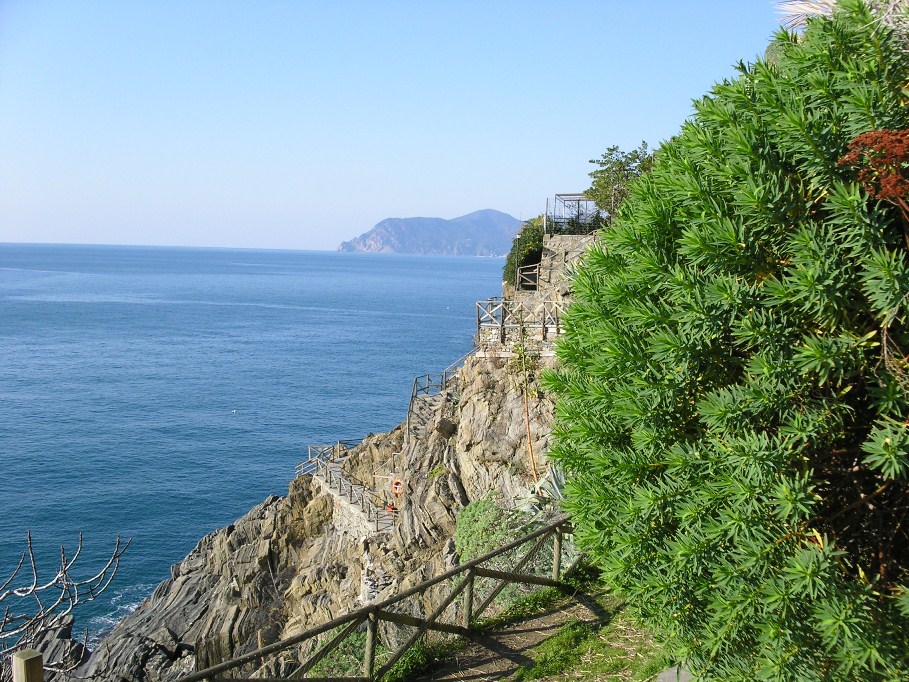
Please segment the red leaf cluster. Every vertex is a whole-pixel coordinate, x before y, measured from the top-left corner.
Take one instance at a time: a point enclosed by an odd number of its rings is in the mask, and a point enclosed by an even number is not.
[[[905,200],[909,195],[909,129],[897,130],[880,129],[867,132],[859,135],[850,142],[848,148],[849,152],[838,161],[839,166],[848,166],[858,169],[858,179],[871,197],[889,202],[901,208],[905,216],[909,208]]]

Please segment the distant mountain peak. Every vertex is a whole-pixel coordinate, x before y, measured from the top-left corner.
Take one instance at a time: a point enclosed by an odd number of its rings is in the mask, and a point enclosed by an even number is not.
[[[453,219],[445,219],[433,217],[388,218],[378,223],[368,231],[349,241],[345,241],[338,247],[338,251],[357,252],[435,255],[500,256],[507,254],[522,222],[505,213],[492,209],[482,209]]]

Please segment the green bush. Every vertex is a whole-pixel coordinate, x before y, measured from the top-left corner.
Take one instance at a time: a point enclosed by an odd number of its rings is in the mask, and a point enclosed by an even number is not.
[[[507,510],[491,495],[472,501],[459,512],[456,520],[455,547],[460,559],[461,563],[474,559],[514,540],[521,536],[521,531],[527,520],[518,512]]]
[[[677,137],[665,144],[577,275],[559,355],[562,369],[547,380],[558,396],[555,456],[568,473],[568,507],[574,517],[577,539],[593,554],[611,584],[694,671],[709,680],[909,680],[909,484],[909,252],[909,229],[896,205],[872,199],[857,180],[859,170],[838,163],[855,137],[870,130],[909,128],[907,54],[858,0],[842,0],[833,19],[813,20],[800,40],[781,32],[775,39],[774,62],[740,66],[740,77],[715,86]]]
[[[503,271],[503,282],[514,285],[518,268],[525,264],[527,260],[534,257],[537,263],[542,253],[544,232],[543,227],[543,218],[542,216],[528,220],[524,223],[520,231],[513,241],[512,249],[507,256]]]
[[[351,634],[313,668],[313,674],[322,677],[348,677],[358,675],[362,670],[362,664],[367,634],[364,627]],[[343,628],[339,628],[330,633],[333,637]],[[329,638],[327,637],[320,644],[327,642]]]
[[[485,497],[472,501],[459,512],[456,521],[455,546],[461,564],[501,547],[531,532],[542,524],[541,516],[516,509],[506,509],[491,493]],[[537,586],[509,583],[499,593],[489,607],[482,615],[488,619],[515,605],[527,596]],[[544,545],[537,552],[534,558],[523,567],[523,572],[538,575],[547,575],[552,565],[552,546]],[[495,557],[483,565],[487,568],[510,571],[518,560],[530,549],[530,545],[523,545]],[[496,579],[482,578],[475,583],[475,604],[481,604],[497,584]]]

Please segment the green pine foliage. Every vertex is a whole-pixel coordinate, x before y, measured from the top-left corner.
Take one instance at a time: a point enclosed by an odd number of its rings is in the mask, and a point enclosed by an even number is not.
[[[592,180],[591,185],[585,192],[586,196],[594,200],[606,222],[610,222],[629,193],[631,184],[641,175],[648,172],[652,168],[653,156],[648,150],[648,144],[643,141],[639,147],[629,152],[624,152],[617,146],[610,146],[599,159],[593,159],[589,162],[599,167],[589,174]]]
[[[544,232],[543,225],[543,217],[539,216],[525,222],[522,226],[521,231],[514,237],[512,248],[507,256],[503,271],[503,282],[514,285],[518,268],[533,263],[539,262],[542,253]]]
[[[569,474],[568,501],[579,541],[592,553],[609,581],[690,668],[706,680],[909,680],[909,303],[909,228],[894,205],[871,199],[857,180],[858,170],[837,163],[854,137],[871,130],[909,128],[909,63],[899,44],[857,0],[842,0],[834,17],[814,20],[800,39],[781,32],[776,38],[773,63],[741,64],[739,78],[715,86],[677,136],[661,147],[651,173],[642,177],[574,281],[574,300],[559,349],[562,369],[547,380],[558,396],[555,456]]]

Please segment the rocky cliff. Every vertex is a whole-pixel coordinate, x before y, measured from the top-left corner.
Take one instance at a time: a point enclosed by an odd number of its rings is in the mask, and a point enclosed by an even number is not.
[[[355,252],[469,256],[501,256],[507,254],[520,226],[520,221],[510,215],[490,209],[486,209],[453,219],[415,217],[411,218],[391,218],[381,221],[368,231],[352,240],[344,242],[338,247],[339,251]]]
[[[490,313],[478,321],[477,347],[437,393],[425,392],[414,399],[407,422],[388,433],[371,434],[333,461],[336,478],[372,497],[370,503],[351,504],[323,474],[303,474],[291,481],[286,497],[271,497],[232,524],[205,537],[136,611],[122,620],[71,678],[115,681],[164,682],[281,640],[336,618],[361,605],[395,595],[458,563],[453,539],[458,511],[470,502],[493,494],[505,508],[528,498],[536,473],[545,473],[554,406],[540,387],[540,372],[554,363],[552,340],[560,328],[559,315],[570,291],[564,278],[591,243],[588,236],[548,240],[533,287],[513,293],[513,298],[484,302]],[[441,584],[418,597],[426,602],[412,604],[413,615],[427,614],[446,588]],[[279,658],[257,673],[279,678],[295,669],[295,661]],[[391,628],[379,632],[384,644],[395,645],[398,634]],[[397,505],[394,517],[383,509],[386,501]],[[400,495],[393,492],[392,480],[401,483]]]
[[[371,435],[351,450],[344,462],[345,477],[389,498],[391,478],[403,481],[395,525],[378,533],[358,511],[331,493],[321,481],[305,474],[291,481],[287,497],[271,497],[232,524],[205,537],[143,604],[115,628],[76,674],[99,680],[173,680],[186,673],[292,635],[341,615],[356,606],[410,587],[457,562],[452,539],[457,511],[471,500],[493,493],[506,502],[526,496],[532,482],[524,409],[525,377],[527,382],[529,428],[537,470],[544,471],[553,407],[539,389],[538,371],[552,359],[534,358],[527,376],[504,351],[503,357],[470,357],[458,371],[458,379],[431,400],[422,423],[407,438],[404,425],[386,434]]]

